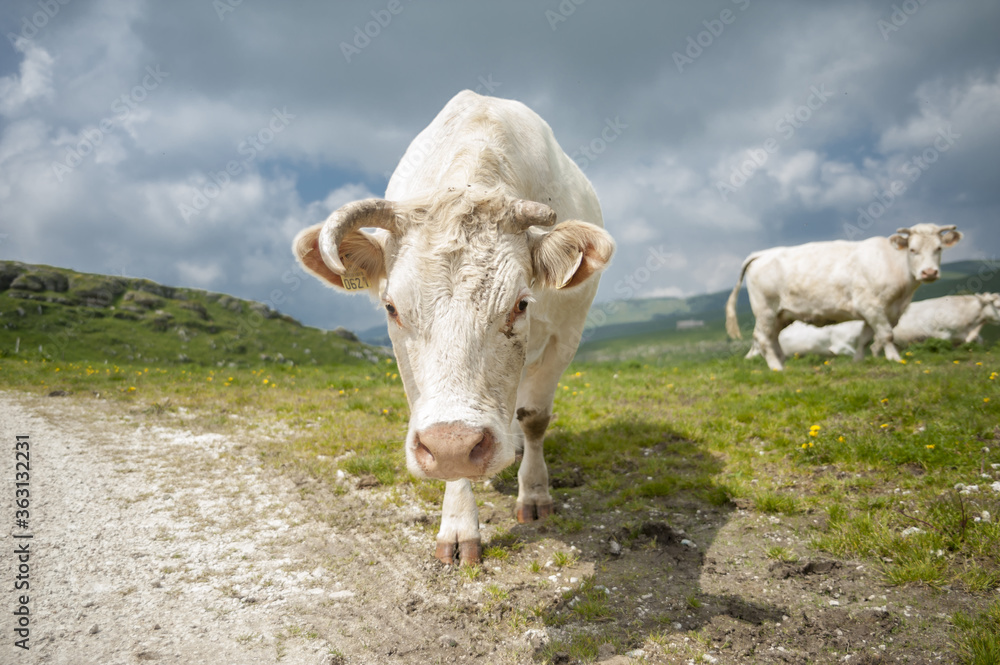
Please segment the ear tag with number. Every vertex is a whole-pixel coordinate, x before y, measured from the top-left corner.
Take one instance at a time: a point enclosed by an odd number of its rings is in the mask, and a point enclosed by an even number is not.
[[[342,276],[342,280],[343,288],[348,291],[360,291],[369,289],[370,285],[365,274],[357,269],[353,271],[349,271]]]

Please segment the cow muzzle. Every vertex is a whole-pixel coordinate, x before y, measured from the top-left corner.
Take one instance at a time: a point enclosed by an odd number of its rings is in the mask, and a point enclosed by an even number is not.
[[[924,268],[920,274],[920,280],[924,282],[932,282],[938,279],[939,275],[939,270],[936,268]]]
[[[430,478],[448,480],[464,478],[475,479],[483,477],[494,458],[497,446],[496,438],[488,428],[474,427],[459,423],[438,423],[416,433],[414,442],[415,446],[414,457],[421,470]]]

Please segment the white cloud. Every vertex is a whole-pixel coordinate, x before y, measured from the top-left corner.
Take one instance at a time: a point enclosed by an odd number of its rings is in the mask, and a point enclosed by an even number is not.
[[[178,261],[176,265],[177,271],[184,283],[199,288],[209,289],[220,280],[223,274],[221,266],[217,264],[200,264],[188,261]]]
[[[19,75],[11,75],[0,78],[0,114],[9,117],[19,116],[30,102],[41,99],[52,101],[55,96],[52,79],[53,57],[44,49],[32,41],[19,37],[15,43],[15,50],[24,54]]]

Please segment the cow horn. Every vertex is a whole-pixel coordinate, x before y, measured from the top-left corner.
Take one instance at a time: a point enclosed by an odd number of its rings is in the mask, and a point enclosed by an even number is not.
[[[958,225],[946,225],[948,226],[943,226],[939,227],[939,233],[942,233],[956,230],[957,226]]]
[[[903,227],[897,229],[896,233],[903,234],[911,234],[911,230],[908,228]]]
[[[381,199],[370,198],[349,203],[330,214],[320,231],[318,244],[323,260],[335,273],[343,274],[346,270],[339,256],[339,245],[348,234],[362,227],[372,227],[383,228],[394,234],[398,233],[399,228],[394,211],[392,202]]]
[[[517,230],[525,230],[531,226],[553,226],[556,222],[556,213],[550,206],[530,200],[519,199],[513,203],[513,220]]]

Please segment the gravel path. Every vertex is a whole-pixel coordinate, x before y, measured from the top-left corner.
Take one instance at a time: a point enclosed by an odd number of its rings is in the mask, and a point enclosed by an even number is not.
[[[0,663],[102,664],[149,662],[212,663],[337,663],[334,647],[295,621],[299,610],[352,595],[331,581],[325,569],[306,557],[293,558],[287,543],[333,536],[330,527],[301,519],[304,511],[291,482],[265,473],[227,437],[138,424],[90,402],[0,392],[0,435],[5,443],[2,481],[4,518],[12,522],[3,530],[4,624]],[[13,492],[15,435],[30,435],[30,525],[35,537],[29,541],[13,539]],[[14,548],[30,542],[30,649],[26,652],[13,645],[11,616],[17,597],[11,586],[15,568]]]

